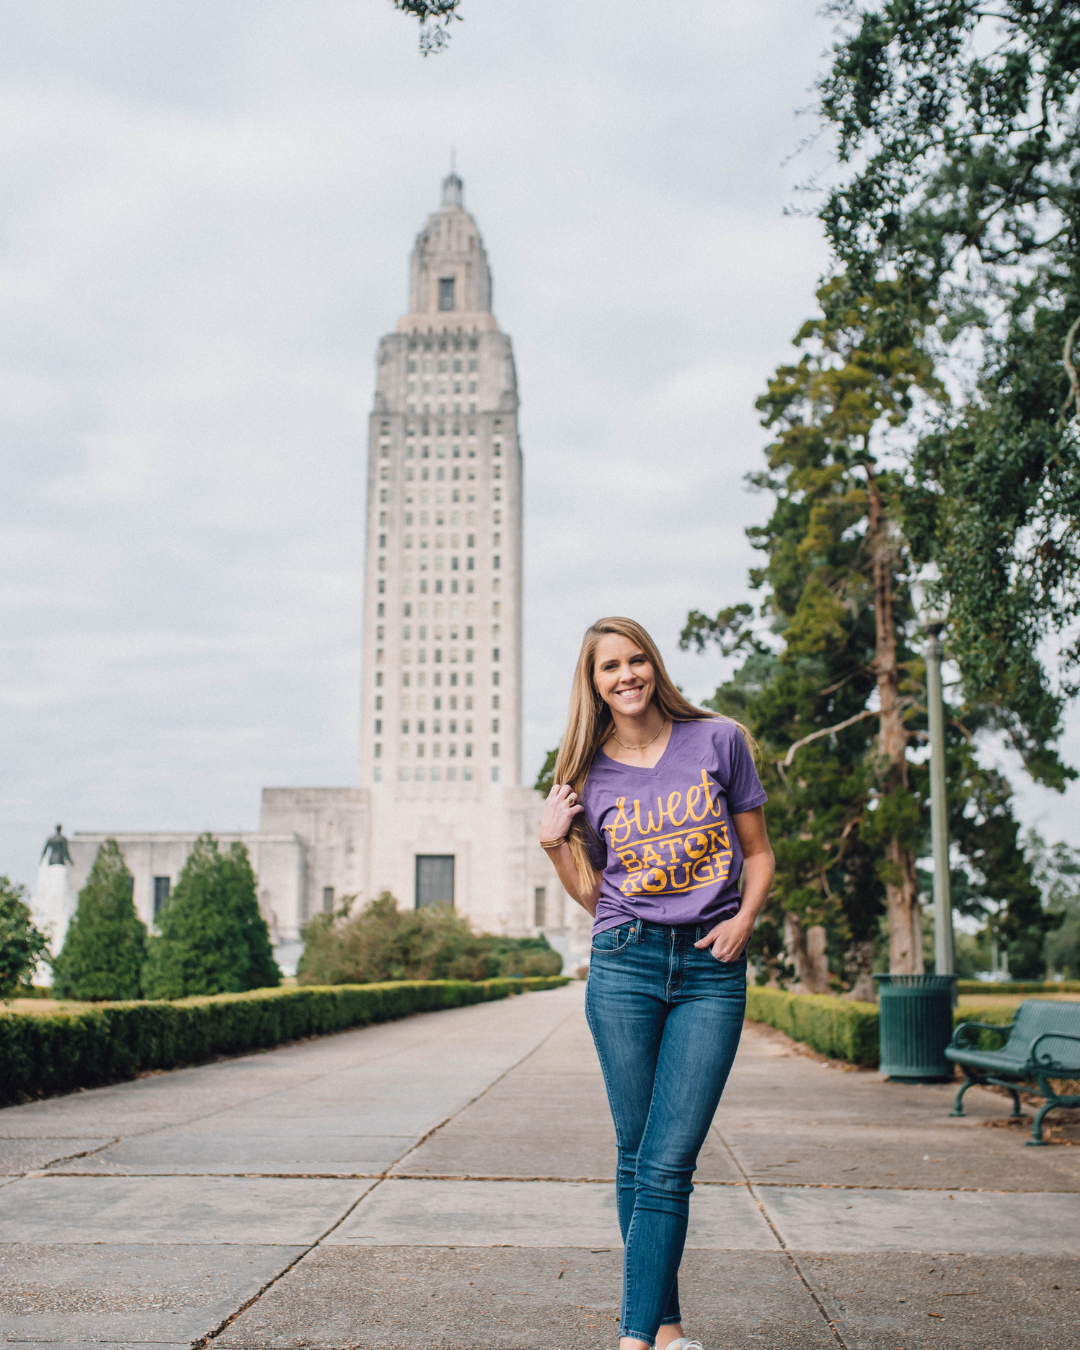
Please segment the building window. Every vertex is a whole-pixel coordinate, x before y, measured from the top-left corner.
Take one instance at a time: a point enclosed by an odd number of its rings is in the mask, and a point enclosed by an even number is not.
[[[452,311],[454,307],[454,290],[455,280],[453,277],[439,279],[439,311]]]
[[[171,878],[167,876],[154,876],[153,881],[153,914],[155,922],[161,912],[167,905],[169,900],[171,887]]]
[[[542,886],[534,887],[534,927],[543,928],[546,922],[546,887]]]
[[[415,855],[415,905],[417,909],[435,904],[453,906],[455,895],[455,855]]]
[[[498,783],[499,779],[499,768],[496,766],[491,769],[491,781],[494,783]]]
[[[324,886],[322,892],[322,909],[324,914],[331,914],[334,906],[334,896],[335,894],[333,886]]]

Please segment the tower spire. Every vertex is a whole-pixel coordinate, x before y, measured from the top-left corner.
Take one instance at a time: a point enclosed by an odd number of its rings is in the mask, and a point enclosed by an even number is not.
[[[451,172],[443,179],[441,205],[445,207],[450,206],[463,207],[463,182],[456,172],[455,164],[456,156],[452,149],[451,154]]]

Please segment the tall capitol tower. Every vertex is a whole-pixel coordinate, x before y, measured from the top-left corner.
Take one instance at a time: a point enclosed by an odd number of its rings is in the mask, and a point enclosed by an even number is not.
[[[288,974],[294,969],[306,920],[391,891],[402,908],[451,903],[481,931],[514,936],[544,934],[572,969],[588,956],[589,917],[567,897],[537,842],[543,804],[539,793],[521,785],[521,681],[522,475],[517,426],[518,394],[510,338],[500,331],[491,310],[491,276],[479,229],[463,206],[463,181],[452,172],[443,182],[441,203],[415,241],[411,262],[409,311],[378,345],[376,393],[369,422],[360,783],[354,787],[264,787],[258,831],[216,834],[223,844],[239,839],[248,847],[278,959]],[[134,902],[143,920],[153,926],[197,837],[194,832],[74,832],[69,842],[76,891],[89,873],[98,845],[115,836],[134,875]]]
[[[518,397],[511,339],[500,331],[491,309],[491,275],[480,232],[463,205],[463,181],[453,172],[442,183],[442,203],[417,237],[411,258],[409,311],[378,346],[376,391],[369,426],[368,487],[361,783],[398,800],[482,801],[492,787],[518,786],[521,773],[521,459],[517,429]]]

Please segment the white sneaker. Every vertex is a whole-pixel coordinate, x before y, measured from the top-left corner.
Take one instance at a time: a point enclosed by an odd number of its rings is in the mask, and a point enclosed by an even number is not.
[[[705,1350],[700,1341],[686,1337],[682,1337],[668,1344],[665,1350]]]

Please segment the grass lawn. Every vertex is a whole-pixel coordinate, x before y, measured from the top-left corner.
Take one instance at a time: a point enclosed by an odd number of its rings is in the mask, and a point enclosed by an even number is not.
[[[959,995],[958,1000],[959,1009],[984,1007],[1007,1008],[1016,1008],[1027,999],[1034,998],[1056,1001],[1080,1001],[1080,994],[1074,993],[1052,994],[1004,994],[981,993],[972,995]]]

